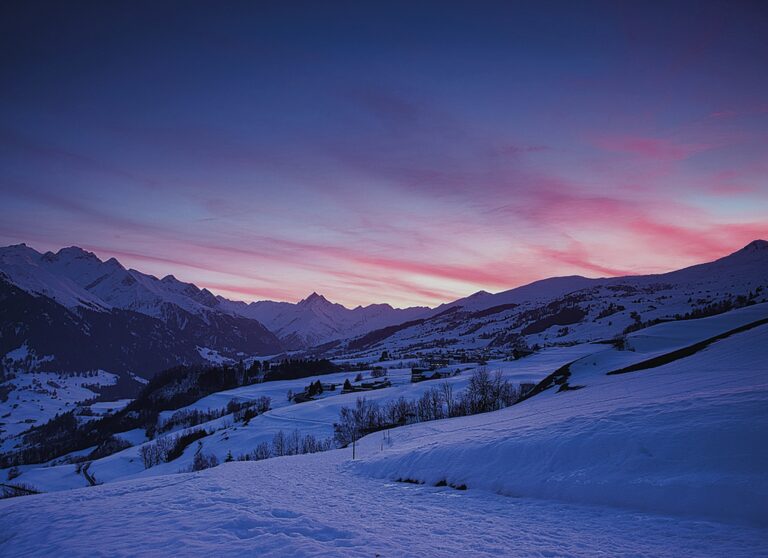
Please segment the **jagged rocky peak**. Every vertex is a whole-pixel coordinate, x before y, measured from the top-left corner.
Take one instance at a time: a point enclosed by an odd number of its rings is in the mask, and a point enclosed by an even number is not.
[[[317,293],[313,291],[310,295],[299,302],[298,304],[305,305],[317,304],[330,303],[324,296]]]
[[[123,269],[125,269],[116,258],[112,257],[110,258],[104,262],[104,264],[114,268]]]
[[[101,262],[101,260],[93,253],[76,246],[71,246],[64,248],[60,249],[56,254],[58,258],[63,259],[85,259],[97,261]]]

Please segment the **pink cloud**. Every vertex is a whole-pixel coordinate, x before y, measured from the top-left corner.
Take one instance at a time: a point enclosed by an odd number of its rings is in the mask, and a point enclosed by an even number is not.
[[[654,161],[666,162],[681,161],[701,152],[711,149],[715,146],[707,143],[682,143],[662,138],[635,136],[604,136],[595,140],[595,146],[607,151],[626,154],[639,158]]]

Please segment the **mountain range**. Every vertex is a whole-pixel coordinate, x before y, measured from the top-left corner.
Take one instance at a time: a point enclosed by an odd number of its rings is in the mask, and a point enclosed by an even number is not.
[[[550,278],[496,294],[481,292],[431,309],[424,307],[396,309],[384,303],[349,309],[314,293],[297,303],[266,301],[248,303],[229,300],[169,275],[161,279],[123,266],[114,258],[104,261],[77,246],[43,254],[24,244],[0,248],[0,354],[4,368],[78,372],[97,369],[148,378],[163,369],[179,364],[196,364],[224,358],[235,360],[299,350],[321,355],[424,350],[504,350],[538,344],[564,344],[613,338],[625,331],[648,323],[716,311],[719,305],[741,305],[763,299],[768,287],[768,242],[758,239],[737,252],[716,261],[664,274],[594,279],[576,276]]]
[[[349,309],[340,304],[331,302],[323,296],[314,292],[296,304],[286,302],[264,301],[248,303],[231,301],[219,296],[219,307],[238,315],[256,320],[262,323],[280,339],[286,349],[303,349],[333,340],[355,336],[376,329],[427,316],[432,312],[429,307],[414,307],[403,309],[397,309],[387,304],[374,304]]]
[[[123,266],[114,258],[103,261],[94,254],[77,247],[64,248],[56,252],[41,253],[21,243],[0,249],[0,356],[21,348],[26,363],[5,363],[10,367],[31,367],[38,370],[75,371],[102,369],[118,373],[129,372],[146,377],[175,364],[191,364],[224,358],[235,359],[301,349],[331,340],[359,335],[374,329],[402,322],[425,314],[429,308],[396,309],[384,303],[350,309],[334,303],[315,293],[298,303],[264,301],[249,303],[229,300],[169,275],[161,279]]]

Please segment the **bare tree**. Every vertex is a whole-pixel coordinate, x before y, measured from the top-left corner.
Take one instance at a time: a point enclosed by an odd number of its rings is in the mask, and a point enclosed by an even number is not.
[[[286,441],[284,432],[281,430],[274,435],[272,443],[272,453],[277,457],[281,456],[286,455]]]
[[[455,409],[453,391],[453,383],[445,381],[441,384],[440,389],[442,393],[442,397],[446,404],[447,417],[452,417],[456,415],[454,415]]]

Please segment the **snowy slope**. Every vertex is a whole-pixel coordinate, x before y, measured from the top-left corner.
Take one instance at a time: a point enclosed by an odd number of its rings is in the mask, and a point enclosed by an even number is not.
[[[752,523],[768,528],[768,449],[763,442],[768,436],[768,323],[717,342],[694,355],[652,369],[612,376],[605,373],[674,343],[666,339],[654,345],[646,335],[635,344],[645,346],[646,354],[609,348],[574,362],[568,384],[581,388],[558,393],[554,388],[508,409],[491,414],[439,422],[406,427],[397,434],[393,448],[371,456],[354,467],[359,473],[387,479],[407,478],[432,483],[442,480],[511,496],[566,500]],[[709,326],[686,332],[690,323],[682,322],[662,329],[691,341],[751,318],[746,315],[709,318]]]
[[[165,422],[176,413],[191,410],[223,410],[230,401],[252,401],[264,396],[270,397],[272,410],[254,418],[246,425],[234,422],[231,414],[185,431],[203,428],[212,433],[201,440],[203,450],[223,461],[229,452],[235,457],[253,450],[260,442],[270,443],[277,432],[298,430],[302,435],[311,434],[321,439],[331,437],[341,408],[353,406],[360,393],[341,394],[339,390],[325,392],[321,398],[301,404],[290,403],[286,396],[289,391],[297,393],[316,380],[339,385],[346,379],[353,380],[355,372],[344,372],[295,380],[255,384],[209,395],[184,408],[161,413],[159,423]],[[536,383],[569,362],[586,362],[586,368],[601,374],[697,343],[725,331],[768,318],[768,304],[759,304],[708,318],[657,325],[630,335],[626,344],[634,350],[620,351],[606,344],[584,344],[566,347],[553,347],[517,361],[491,361],[486,366],[491,371],[500,370],[507,379],[514,383]],[[136,476],[150,476],[173,473],[186,469],[191,465],[195,448],[191,447],[178,459],[145,470],[139,458],[140,447],[134,447],[92,462],[91,471],[100,482],[112,482]],[[75,473],[75,465],[66,464],[55,467],[32,465],[23,467],[20,480],[45,491],[85,486],[85,479]],[[365,393],[365,398],[381,403],[403,397],[414,400],[434,386],[434,382],[410,383],[410,368],[399,368],[397,362],[392,362],[387,374],[393,387]],[[465,389],[476,363],[450,366],[461,373],[448,379],[457,395]],[[447,421],[451,428],[465,428],[468,419]],[[546,399],[551,395],[546,392],[530,402]],[[484,420],[498,420],[498,414],[494,413]],[[581,383],[575,373],[570,384]],[[175,428],[165,436],[173,436],[178,432]],[[431,433],[427,425],[418,425],[410,428],[426,428]],[[526,402],[513,408],[519,409],[530,403]]]
[[[271,398],[271,410],[250,420],[248,424],[235,423],[231,414],[182,431],[204,428],[212,434],[201,440],[203,450],[223,461],[229,452],[235,457],[253,450],[262,442],[271,443],[275,434],[281,431],[287,434],[297,429],[302,435],[311,434],[320,439],[333,437],[333,423],[337,421],[341,407],[354,405],[360,393],[341,394],[340,389],[325,392],[319,399],[299,404],[290,403],[286,396],[289,391],[300,393],[308,384],[318,380],[340,386],[346,379],[354,380],[357,372],[344,372],[295,380],[261,383],[216,393],[203,398],[184,408],[160,413],[160,425],[176,413],[191,410],[223,410],[230,401],[252,401],[264,396]],[[577,358],[602,350],[604,346],[593,345],[553,348],[519,361],[501,361],[487,363],[491,371],[500,370],[509,381],[517,384],[538,382],[560,366]],[[174,473],[190,468],[196,447],[191,447],[178,459],[145,470],[139,457],[140,446],[136,446],[92,462],[90,470],[100,482],[113,482],[137,476],[142,477]],[[54,467],[35,465],[22,466],[19,480],[44,491],[68,489],[87,485],[86,480],[75,472],[75,464],[65,464]],[[364,393],[367,399],[381,403],[403,397],[414,400],[434,386],[435,382],[410,383],[410,368],[401,368],[393,362],[387,373],[392,387]],[[457,395],[465,389],[472,370],[478,366],[474,363],[451,367],[463,371],[458,375],[448,379]],[[172,429],[164,436],[175,436],[180,430]]]
[[[765,529],[590,506],[508,497],[478,490],[465,491],[389,482],[351,474],[343,468],[349,454],[342,450],[320,454],[280,458],[260,462],[228,463],[200,473],[160,477],[0,502],[0,556],[94,556],[97,550],[103,556],[328,556],[372,557],[477,556],[588,557],[601,556],[706,557],[755,558],[768,555]]]
[[[117,380],[116,375],[99,370],[83,376],[76,376],[46,372],[31,373],[20,375],[10,381],[0,384],[7,391],[4,401],[0,402],[0,452],[9,450],[15,437],[32,427],[43,424],[59,413],[71,411],[80,403],[98,397],[97,387],[113,385]]]
[[[554,277],[541,280],[509,290],[496,293],[489,293],[485,291],[480,291],[464,298],[438,306],[432,311],[430,315],[438,315],[451,308],[460,308],[465,311],[477,311],[501,305],[509,304],[550,300],[574,291],[589,287],[602,281],[601,279],[592,279],[580,276],[568,276],[564,277]]]
[[[658,325],[628,336],[629,351],[603,345],[562,348],[511,363],[510,373],[530,373],[536,376],[570,361],[570,386],[582,388],[558,392],[553,388],[510,408],[492,413],[418,424],[391,430],[388,444],[378,432],[359,441],[358,460],[353,462],[349,450],[224,465],[201,473],[159,476],[0,502],[0,555],[29,556],[52,554],[91,556],[95,547],[109,556],[240,555],[454,556],[460,554],[483,556],[768,556],[768,450],[762,441],[768,438],[768,325],[760,325],[724,338],[691,355],[654,368],[618,375],[606,373],[766,318],[768,305],[758,305],[709,318]],[[321,408],[344,396],[334,396],[320,401],[276,408],[272,420],[322,420]],[[204,440],[208,449],[223,448],[244,429],[228,428]],[[319,406],[303,419],[300,415],[314,403]],[[469,490],[433,486],[443,482]],[[417,486],[397,479],[425,482]]]
[[[494,294],[482,291],[465,298],[436,307],[432,314],[439,314],[448,309],[457,306],[466,311],[477,311],[505,304],[552,300],[567,294],[599,285],[656,285],[669,282],[683,284],[709,285],[725,291],[729,287],[737,287],[744,281],[757,281],[766,278],[768,262],[768,240],[755,240],[736,252],[714,261],[696,265],[668,273],[604,278],[588,278],[581,276],[554,277],[536,281],[526,285]]]

